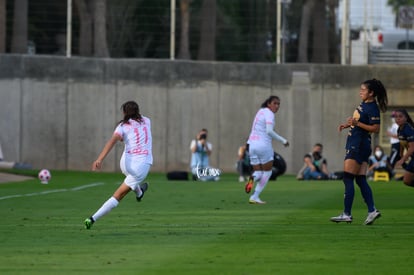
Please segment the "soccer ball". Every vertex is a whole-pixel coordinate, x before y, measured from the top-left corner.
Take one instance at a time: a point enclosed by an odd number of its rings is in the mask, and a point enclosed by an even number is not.
[[[45,169],[43,169],[39,172],[38,177],[40,180],[42,184],[48,184],[48,182],[49,182],[51,178],[51,174],[49,170]]]

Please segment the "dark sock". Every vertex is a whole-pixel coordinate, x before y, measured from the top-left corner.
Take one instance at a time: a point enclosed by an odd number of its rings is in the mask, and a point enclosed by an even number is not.
[[[355,175],[351,174],[347,172],[344,172],[344,174],[343,181],[345,186],[344,203],[344,213],[348,215],[351,215],[352,206],[354,198],[354,181]]]
[[[354,178],[356,178],[356,182],[358,185],[361,191],[361,193],[368,208],[368,211],[371,212],[375,210],[374,202],[373,198],[372,191],[366,179],[366,176],[364,175],[358,175]]]

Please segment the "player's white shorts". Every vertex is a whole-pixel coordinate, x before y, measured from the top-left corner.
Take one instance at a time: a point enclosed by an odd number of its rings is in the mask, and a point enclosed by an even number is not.
[[[137,185],[143,182],[147,176],[150,170],[151,165],[135,158],[125,158],[123,154],[120,161],[120,167],[122,172],[126,177],[124,181],[133,191],[137,188]]]
[[[255,143],[251,144],[249,144],[249,150],[250,164],[253,165],[264,164],[274,160],[274,152],[272,147],[271,146]]]

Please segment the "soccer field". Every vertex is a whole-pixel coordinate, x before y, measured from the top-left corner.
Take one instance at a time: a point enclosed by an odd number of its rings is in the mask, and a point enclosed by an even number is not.
[[[132,192],[114,210],[95,223],[91,230],[84,229],[83,221],[97,210],[124,178],[120,173],[101,173],[52,171],[52,181],[46,185],[40,184],[38,179],[21,182],[0,184],[0,211],[1,215],[0,232],[0,274],[7,274],[354,274],[412,274],[414,270],[413,258],[414,254],[414,189],[404,186],[402,182],[371,182],[377,207],[383,216],[371,226],[362,225],[368,212],[357,188],[353,210],[354,220],[352,224],[337,224],[329,221],[329,217],[341,214],[344,184],[340,181],[298,181],[292,176],[283,176],[269,183],[261,197],[267,205],[250,205],[242,183],[238,183],[236,174],[222,175],[220,182],[167,181],[165,175],[153,173],[149,176],[150,187],[142,202],[137,203]]]

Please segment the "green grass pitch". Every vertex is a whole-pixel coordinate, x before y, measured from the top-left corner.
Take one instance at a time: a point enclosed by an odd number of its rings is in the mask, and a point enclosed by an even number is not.
[[[269,183],[260,197],[268,203],[264,205],[250,205],[242,183],[237,182],[237,174],[224,174],[219,182],[167,181],[165,174],[151,173],[148,178],[150,186],[142,202],[137,203],[132,192],[111,212],[95,223],[91,230],[84,229],[83,221],[97,210],[111,195],[123,178],[120,173],[104,173],[52,171],[52,181],[46,185],[40,184],[38,179],[21,182],[0,184],[0,274],[7,274],[361,274],[412,274],[414,270],[414,189],[404,186],[401,181],[381,182],[371,182],[377,207],[382,213],[382,217],[371,226],[362,225],[368,212],[357,188],[353,210],[354,222],[350,224],[337,224],[329,221],[330,217],[341,213],[343,202],[343,183],[339,181],[297,181],[293,176],[285,175]],[[29,171],[23,173],[35,175],[36,171]]]

